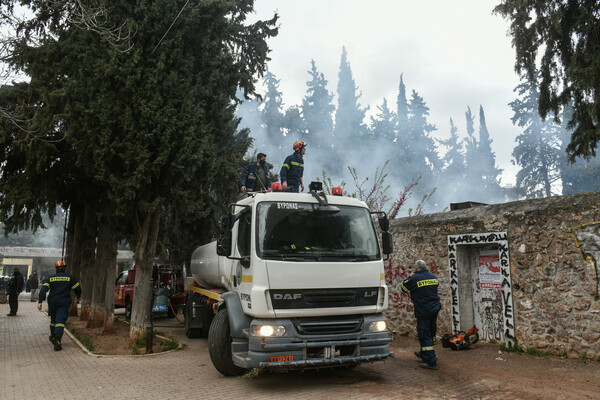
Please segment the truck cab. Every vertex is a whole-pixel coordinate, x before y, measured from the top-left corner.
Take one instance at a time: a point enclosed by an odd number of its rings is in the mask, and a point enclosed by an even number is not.
[[[202,288],[224,290],[213,307],[218,311],[208,331],[210,356],[216,368],[225,375],[234,375],[253,368],[274,369],[301,369],[351,365],[382,360],[393,355],[389,350],[390,337],[384,312],[388,305],[388,292],[385,280],[383,257],[373,222],[373,216],[365,203],[349,197],[325,195],[312,185],[309,194],[278,192],[254,194],[231,205],[230,212],[223,220],[222,232],[217,241],[199,248],[193,253],[191,268],[196,285]],[[391,235],[387,230],[387,218],[379,213],[385,253],[391,253]],[[227,337],[226,344],[218,338]]]

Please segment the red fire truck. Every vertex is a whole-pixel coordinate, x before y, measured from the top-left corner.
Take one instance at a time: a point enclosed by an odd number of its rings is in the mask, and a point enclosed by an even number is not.
[[[154,292],[166,293],[170,303],[166,311],[169,317],[173,317],[177,311],[178,307],[185,303],[185,297],[183,279],[169,264],[154,264],[153,271],[153,284]],[[132,269],[121,272],[118,277],[115,283],[115,308],[125,308],[125,315],[127,319],[131,319],[131,313],[134,296],[134,291],[136,270],[134,265]]]

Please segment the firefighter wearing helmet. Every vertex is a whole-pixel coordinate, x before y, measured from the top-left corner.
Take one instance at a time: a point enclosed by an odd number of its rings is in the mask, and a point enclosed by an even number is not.
[[[283,190],[287,190],[295,192],[304,191],[303,175],[304,167],[303,155],[306,153],[306,143],[301,141],[296,141],[293,145],[294,153],[286,157],[280,172],[281,179]]]
[[[81,295],[81,288],[79,282],[71,275],[66,272],[66,265],[63,260],[59,260],[55,265],[56,273],[44,281],[39,295],[38,310],[41,311],[43,302],[46,298],[46,293],[49,292],[48,299],[48,314],[51,318],[50,327],[50,340],[54,346],[54,350],[58,351],[62,349],[61,342],[65,324],[68,316],[68,311],[71,304],[71,291],[75,292],[78,302]]]

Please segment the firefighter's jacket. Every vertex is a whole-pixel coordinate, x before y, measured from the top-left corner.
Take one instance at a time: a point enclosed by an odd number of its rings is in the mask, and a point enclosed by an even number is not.
[[[295,152],[285,159],[282,167],[280,173],[280,177],[282,182],[287,181],[288,186],[297,186],[300,184],[300,180],[303,176],[304,166],[303,158]]]
[[[254,163],[246,166],[246,167],[241,180],[240,187],[245,186],[248,190],[252,191],[257,190],[262,190],[262,185],[258,181],[258,169],[262,167],[256,163]],[[266,162],[263,166],[267,182],[263,182],[268,190],[271,186],[271,180],[269,174],[269,168]]]
[[[70,292],[73,290],[78,298],[81,296],[81,288],[79,282],[71,275],[65,272],[57,272],[56,274],[46,279],[43,284],[39,296],[39,303],[43,302],[46,298],[46,294],[49,290],[48,303],[55,305],[70,304],[71,300]]]
[[[414,305],[414,314],[417,319],[427,319],[435,317],[441,308],[441,304],[438,292],[438,287],[439,283],[437,277],[427,270],[415,271],[415,274],[406,279],[401,286],[402,291],[410,294]]]

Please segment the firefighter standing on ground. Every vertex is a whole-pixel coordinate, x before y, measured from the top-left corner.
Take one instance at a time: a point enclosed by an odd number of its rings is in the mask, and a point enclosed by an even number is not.
[[[79,282],[72,276],[65,272],[66,266],[65,262],[61,260],[55,264],[56,274],[45,280],[43,284],[39,295],[38,310],[42,310],[42,304],[46,297],[46,293],[50,291],[48,298],[48,313],[51,319],[50,328],[50,340],[54,346],[54,351],[62,350],[61,341],[71,302],[71,289],[75,292],[78,302],[81,295],[81,288]]]
[[[413,275],[406,279],[401,286],[402,291],[410,294],[414,307],[414,313],[417,320],[417,331],[421,347],[420,351],[415,351],[415,355],[424,362],[419,365],[426,369],[438,370],[437,359],[434,349],[433,343],[436,333],[437,316],[441,308],[441,304],[438,292],[438,287],[439,283],[437,277],[427,270],[427,264],[422,260],[418,260],[415,264],[416,269]]]
[[[304,191],[303,177],[304,165],[303,156],[306,151],[306,143],[301,141],[296,141],[293,145],[294,153],[288,156],[285,160],[281,169],[280,174],[283,190],[287,190],[289,186],[290,189],[295,192]]]
[[[23,290],[24,283],[23,282],[23,277],[18,268],[14,268],[13,272],[13,276],[10,280],[8,284],[7,291],[9,304],[10,308],[10,313],[6,316],[16,316],[18,308],[18,298],[20,294]]]

